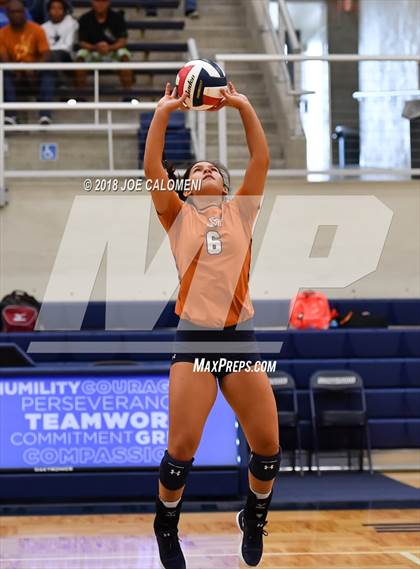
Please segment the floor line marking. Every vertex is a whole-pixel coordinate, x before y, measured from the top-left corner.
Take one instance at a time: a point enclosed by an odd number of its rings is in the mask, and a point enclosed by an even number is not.
[[[407,559],[411,561],[418,566],[420,566],[420,558],[412,553],[408,552],[400,552],[400,555]]]
[[[311,552],[264,552],[264,557],[312,556],[350,555],[377,555],[379,554],[388,555],[392,554],[406,556],[410,555],[410,560],[420,565],[420,559],[410,552],[406,551],[404,552],[391,550],[373,551],[351,551],[347,552],[337,551]],[[64,557],[63,556],[57,557],[23,558],[6,558],[0,559],[0,564],[10,562],[19,562],[30,561],[34,562],[41,561],[72,561],[101,560],[105,561],[112,560],[139,560],[139,555],[123,555],[119,556],[102,556]],[[186,555],[190,558],[225,557],[237,557],[237,552],[229,553],[217,553],[209,554],[191,553],[185,551]],[[157,554],[151,555],[146,555],[142,554],[141,559],[158,559]]]

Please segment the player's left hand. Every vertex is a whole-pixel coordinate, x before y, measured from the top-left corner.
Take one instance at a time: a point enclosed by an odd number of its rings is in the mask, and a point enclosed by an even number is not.
[[[220,90],[224,97],[224,100],[219,104],[215,110],[218,110],[224,106],[240,109],[244,106],[249,104],[249,100],[245,95],[238,93],[235,87],[232,82],[228,82],[228,87]]]

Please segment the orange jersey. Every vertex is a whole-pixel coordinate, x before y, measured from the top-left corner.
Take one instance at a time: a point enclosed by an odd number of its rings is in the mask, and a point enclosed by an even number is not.
[[[213,328],[219,328],[235,325],[252,317],[254,312],[249,293],[249,274],[250,270],[252,233],[255,220],[260,204],[261,196],[236,196],[228,202],[224,202],[219,206],[212,205],[200,208],[200,198],[195,198],[194,205],[189,199],[177,210],[157,215],[168,233],[178,272],[180,287],[175,309],[177,315],[198,325]]]
[[[9,24],[0,30],[0,52],[4,55],[6,60],[13,62],[36,62],[40,60],[43,54],[49,51],[49,47],[47,38],[43,28],[34,22],[27,21],[21,30],[14,30]]]

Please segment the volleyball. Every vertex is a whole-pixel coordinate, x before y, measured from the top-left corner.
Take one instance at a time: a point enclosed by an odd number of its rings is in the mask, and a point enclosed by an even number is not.
[[[195,110],[207,110],[212,108],[219,103],[223,96],[220,91],[221,88],[227,87],[227,79],[222,69],[215,62],[205,59],[199,59],[190,61],[184,65],[178,73],[176,79],[176,84],[178,96],[182,96],[185,91],[188,95],[185,102],[188,107]]]

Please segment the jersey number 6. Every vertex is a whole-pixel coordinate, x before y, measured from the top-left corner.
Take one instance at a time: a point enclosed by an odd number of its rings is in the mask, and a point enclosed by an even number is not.
[[[206,235],[207,252],[212,255],[216,254],[220,254],[222,250],[222,246],[221,242],[220,235],[217,231],[208,231]]]

